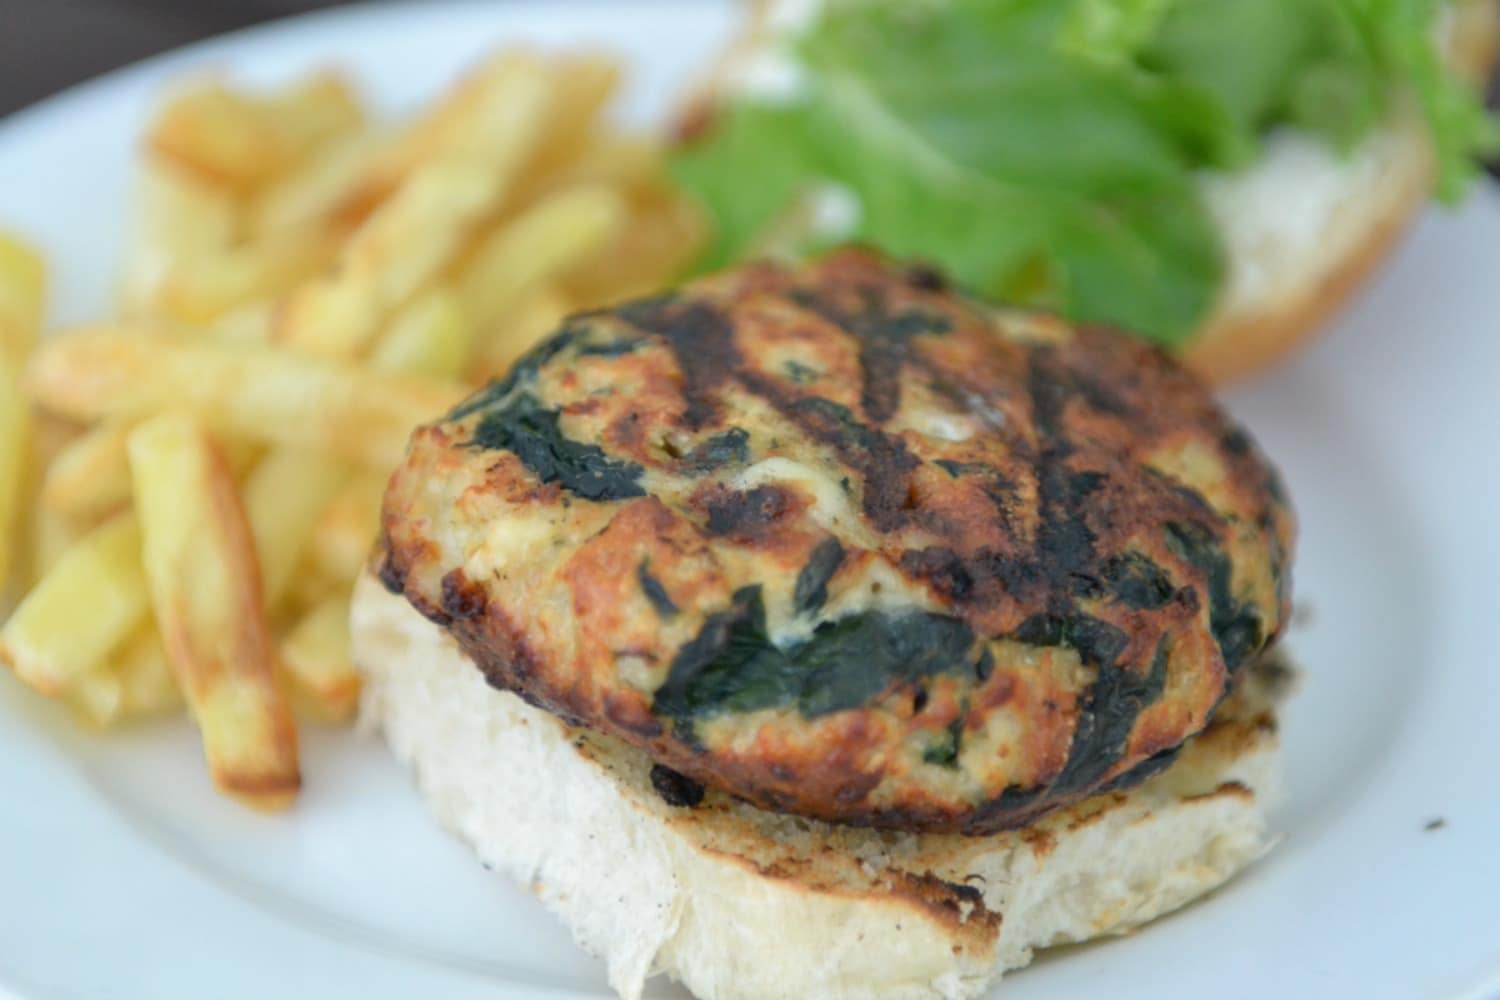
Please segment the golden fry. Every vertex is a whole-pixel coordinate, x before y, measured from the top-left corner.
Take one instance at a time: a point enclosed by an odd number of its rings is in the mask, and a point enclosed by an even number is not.
[[[146,615],[148,609],[141,563],[141,532],[135,517],[128,513],[117,516],[72,544],[21,603],[0,632],[0,655],[22,680],[46,695],[60,695],[72,682],[100,665]]]
[[[233,308],[216,318],[209,326],[209,333],[215,338],[229,344],[264,344],[271,340],[277,305],[274,301],[257,301]]]
[[[174,408],[194,413],[211,426],[249,439],[318,449],[385,472],[399,461],[412,428],[446,411],[467,393],[462,384],[373,372],[258,345],[230,345],[166,334],[101,327],[48,337],[34,357],[24,380],[28,394],[43,408],[76,419],[139,419]]]
[[[19,374],[8,357],[0,351],[0,593],[4,592],[5,586],[16,563],[15,555],[24,497],[30,479],[29,458],[31,447],[31,413],[21,390]]]
[[[39,501],[40,485],[44,480],[46,470],[59,454],[81,435],[79,425],[42,413],[31,413],[30,451],[19,486],[22,492],[22,501],[18,519],[20,526],[11,572],[12,596],[18,598],[21,592],[33,586],[62,553],[82,532],[82,527],[72,519],[46,511]],[[0,595],[4,594],[5,587],[0,586]]]
[[[166,660],[166,653],[153,621],[138,629],[108,663],[76,680],[65,696],[69,706],[89,723],[102,729],[129,721],[163,715],[181,708],[183,698]]]
[[[345,723],[351,719],[357,707],[361,681],[353,666],[350,651],[349,624],[349,604],[347,596],[322,603],[314,608],[290,630],[281,645],[281,660],[287,677],[291,680],[294,700],[312,719],[329,724]]]
[[[227,251],[237,237],[238,212],[234,199],[174,164],[149,156],[144,159],[138,183],[137,217],[122,269],[121,310],[127,316],[156,316],[166,288],[180,269]]]
[[[105,728],[129,721],[162,715],[181,708],[183,700],[153,623],[141,628],[108,663],[77,679],[64,696],[70,706],[95,727]]]
[[[612,131],[601,132],[580,136],[569,157],[543,170],[528,170],[523,187],[516,192],[516,203],[528,204],[548,194],[573,187],[591,185],[607,185],[629,196],[659,183],[665,169],[664,154],[659,143],[647,137]]]
[[[0,351],[14,364],[20,364],[33,347],[43,320],[46,278],[45,262],[37,251],[16,236],[0,230]]]
[[[553,78],[547,124],[517,184],[517,191],[535,192],[539,184],[544,184],[546,178],[566,171],[590,144],[594,134],[599,129],[601,113],[619,88],[622,72],[619,62],[607,54],[585,53],[554,58],[551,70]]]
[[[258,463],[268,450],[266,444],[247,438],[222,435],[215,439],[220,453],[234,478],[238,481],[243,479],[250,470]]]
[[[117,724],[124,716],[124,684],[111,665],[106,664],[77,679],[65,694],[65,701],[74,712],[90,724],[101,729]]]
[[[470,258],[458,282],[469,314],[482,331],[502,319],[528,291],[589,260],[607,246],[626,222],[626,207],[621,197],[609,187],[597,186],[571,189],[548,196],[487,236]]]
[[[119,509],[130,501],[131,483],[126,444],[131,425],[122,421],[106,421],[76,438],[59,452],[46,470],[41,490],[40,502],[49,510],[74,519],[91,519],[101,517]]]
[[[87,430],[86,426],[45,413],[34,413],[32,421],[32,456],[35,467],[39,471],[47,467],[70,445]],[[33,484],[40,484],[42,477],[36,474]]]
[[[438,287],[419,295],[394,315],[376,344],[369,362],[374,370],[455,380],[463,374],[472,353],[475,329],[457,295],[450,288]]]
[[[320,515],[313,533],[310,550],[312,566],[320,576],[336,580],[347,586],[353,582],[367,561],[379,527],[379,516],[386,482],[382,477],[366,474],[351,479]]]
[[[421,165],[458,160],[489,169],[501,181],[510,179],[535,152],[550,116],[552,88],[556,85],[556,72],[534,53],[510,50],[493,56],[451,90],[430,113],[424,115],[383,150],[348,193],[338,213],[357,217],[387,196]]]
[[[470,381],[480,383],[502,376],[518,358],[545,336],[556,330],[561,322],[573,309],[573,303],[554,287],[542,286],[529,294],[508,312],[503,322],[494,324],[474,352],[474,362],[469,371]]]
[[[233,312],[285,294],[321,270],[333,259],[336,247],[331,237],[317,232],[280,233],[257,243],[239,245],[213,252],[207,252],[178,261],[158,280],[151,303],[152,316],[194,327],[212,324]]]
[[[288,169],[322,143],[357,126],[363,118],[356,99],[348,87],[335,76],[324,74],[306,79],[283,93],[263,98],[237,92],[215,81],[182,91],[165,106],[147,131],[146,143],[155,154],[191,172],[205,182],[238,193],[247,192]]]
[[[575,269],[561,279],[563,288],[583,309],[601,307],[653,292],[678,280],[704,246],[708,230],[700,211],[691,202],[657,183],[632,192],[629,198],[630,224],[620,228],[614,241],[604,252],[595,255],[585,266]]]
[[[286,305],[275,329],[275,338],[298,351],[333,358],[357,358],[377,332],[383,320],[447,264],[474,226],[491,210],[502,189],[495,173],[479,162],[455,161],[433,164],[416,171],[387,202],[381,205],[348,241],[332,274],[299,290]]]
[[[181,690],[173,673],[161,640],[153,623],[139,632],[117,655],[115,670],[123,685],[123,708],[127,717],[140,718],[165,714],[181,708],[184,703]]]
[[[86,533],[85,528],[80,522],[37,505],[32,511],[31,544],[26,569],[25,581],[28,586],[35,587],[61,559],[64,554]]]
[[[346,203],[352,190],[379,154],[390,142],[390,136],[380,129],[370,129],[352,133],[326,145],[295,170],[271,184],[249,207],[248,229],[253,236],[262,237],[271,234],[320,228],[335,229],[358,220],[348,217]]]
[[[295,574],[287,595],[285,613],[289,611],[301,614],[329,600],[349,593],[352,581],[335,579],[324,574],[314,565],[313,558],[314,553],[310,550]]]
[[[319,518],[348,478],[348,469],[322,454],[305,449],[282,447],[270,451],[251,472],[244,485],[244,505],[257,552],[265,606],[273,611],[280,605],[297,564],[308,544]]]
[[[218,788],[255,808],[273,810],[288,807],[300,786],[296,733],[286,699],[278,687],[253,541],[235,486],[217,450],[193,417],[166,413],[144,423],[131,434],[128,445],[141,526],[143,561],[155,616],[170,664],[201,732],[210,771]]]
[[[308,75],[280,91],[260,99],[266,115],[275,120],[278,131],[287,136],[300,158],[332,141],[355,132],[365,124],[365,113],[358,95],[347,80],[335,72],[326,70]]]

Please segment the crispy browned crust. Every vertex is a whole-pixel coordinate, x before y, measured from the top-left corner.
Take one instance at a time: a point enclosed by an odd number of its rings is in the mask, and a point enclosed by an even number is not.
[[[848,250],[796,271],[759,263],[699,281],[678,292],[573,319],[510,374],[440,421],[419,430],[385,500],[383,580],[456,636],[490,680],[576,724],[593,726],[645,749],[668,768],[761,806],[839,822],[977,834],[1015,826],[1102,789],[1144,779],[1208,722],[1236,672],[1278,634],[1286,617],[1292,523],[1273,472],[1196,379],[1146,344],[1099,328],[1072,329],[1053,318],[996,309],[952,293],[937,275]]]

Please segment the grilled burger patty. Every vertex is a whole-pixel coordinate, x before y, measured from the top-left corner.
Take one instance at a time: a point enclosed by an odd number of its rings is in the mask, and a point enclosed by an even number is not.
[[[644,749],[665,767],[769,809],[854,824],[978,834],[1014,827],[1103,789],[1134,783],[1167,765],[1184,740],[1203,729],[1239,671],[1273,640],[1287,617],[1292,520],[1274,471],[1194,378],[1138,339],[983,303],[951,291],[938,275],[850,249],[795,270],[761,263],[705,278],[678,291],[570,319],[510,372],[416,435],[386,494],[381,578],[455,636],[490,681],[573,723],[608,732]]]

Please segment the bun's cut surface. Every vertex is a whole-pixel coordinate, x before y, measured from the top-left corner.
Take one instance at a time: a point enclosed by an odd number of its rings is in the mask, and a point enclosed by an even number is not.
[[[370,577],[357,587],[353,610],[354,657],[365,676],[362,721],[382,730],[397,757],[410,767],[439,821],[475,847],[482,861],[530,887],[585,948],[605,959],[611,986],[633,1000],[653,973],[667,973],[705,1000],[959,998],[976,996],[1005,971],[1027,964],[1035,950],[1125,932],[1211,890],[1260,856],[1270,845],[1264,814],[1277,752],[1272,706],[1279,673],[1263,664],[1249,666],[1207,730],[1189,740],[1173,765],[1129,791],[1107,792],[1060,810],[1025,829],[979,838],[869,830],[761,811],[711,789],[692,808],[646,754],[608,735],[575,727],[489,684],[452,638]]]
[[[382,579],[455,637],[490,682],[560,717],[643,749],[687,783],[725,791],[761,808],[849,824],[976,835],[1014,828],[1101,791],[1135,785],[1168,765],[1185,740],[1206,727],[1241,669],[1278,635],[1286,616],[1292,521],[1273,471],[1197,380],[1141,340],[969,300],[931,273],[848,250],[798,270],[752,264],[650,299],[574,318],[500,380],[417,434],[385,498]]]

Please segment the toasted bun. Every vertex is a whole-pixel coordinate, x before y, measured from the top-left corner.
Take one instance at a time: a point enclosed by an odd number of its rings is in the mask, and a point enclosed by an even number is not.
[[[1255,374],[1290,353],[1323,324],[1386,256],[1426,201],[1431,187],[1433,161],[1425,123],[1416,109],[1406,106],[1351,154],[1340,154],[1316,139],[1290,130],[1271,136],[1257,165],[1231,175],[1205,175],[1201,183],[1211,211],[1221,227],[1228,253],[1227,276],[1218,304],[1182,352],[1185,363],[1212,381],[1221,385]],[[701,108],[717,91],[739,89],[764,68],[756,56],[779,32],[812,16],[817,4],[808,0],[759,0],[748,25],[693,101]],[[1440,27],[1449,63],[1471,80],[1483,80],[1500,58],[1500,5],[1490,0],[1459,0]]]
[[[666,972],[702,998],[950,998],[975,996],[1005,972],[1029,963],[1035,949],[1124,932],[1209,892],[1265,852],[1270,844],[1264,813],[1277,749],[1267,674],[1255,672],[1170,768],[1131,791],[1100,794],[1021,830],[977,838],[873,831],[763,812],[710,790],[695,809],[670,805],[654,785],[651,759],[607,736],[569,727],[507,692],[492,689],[447,634],[368,576],[357,588],[352,615],[355,659],[365,676],[362,721],[383,731],[396,755],[411,767],[439,822],[473,845],[485,863],[532,887],[542,902],[568,925],[580,945],[605,959],[611,985],[625,998],[639,997],[647,977]],[[670,774],[656,779],[672,795]]]

